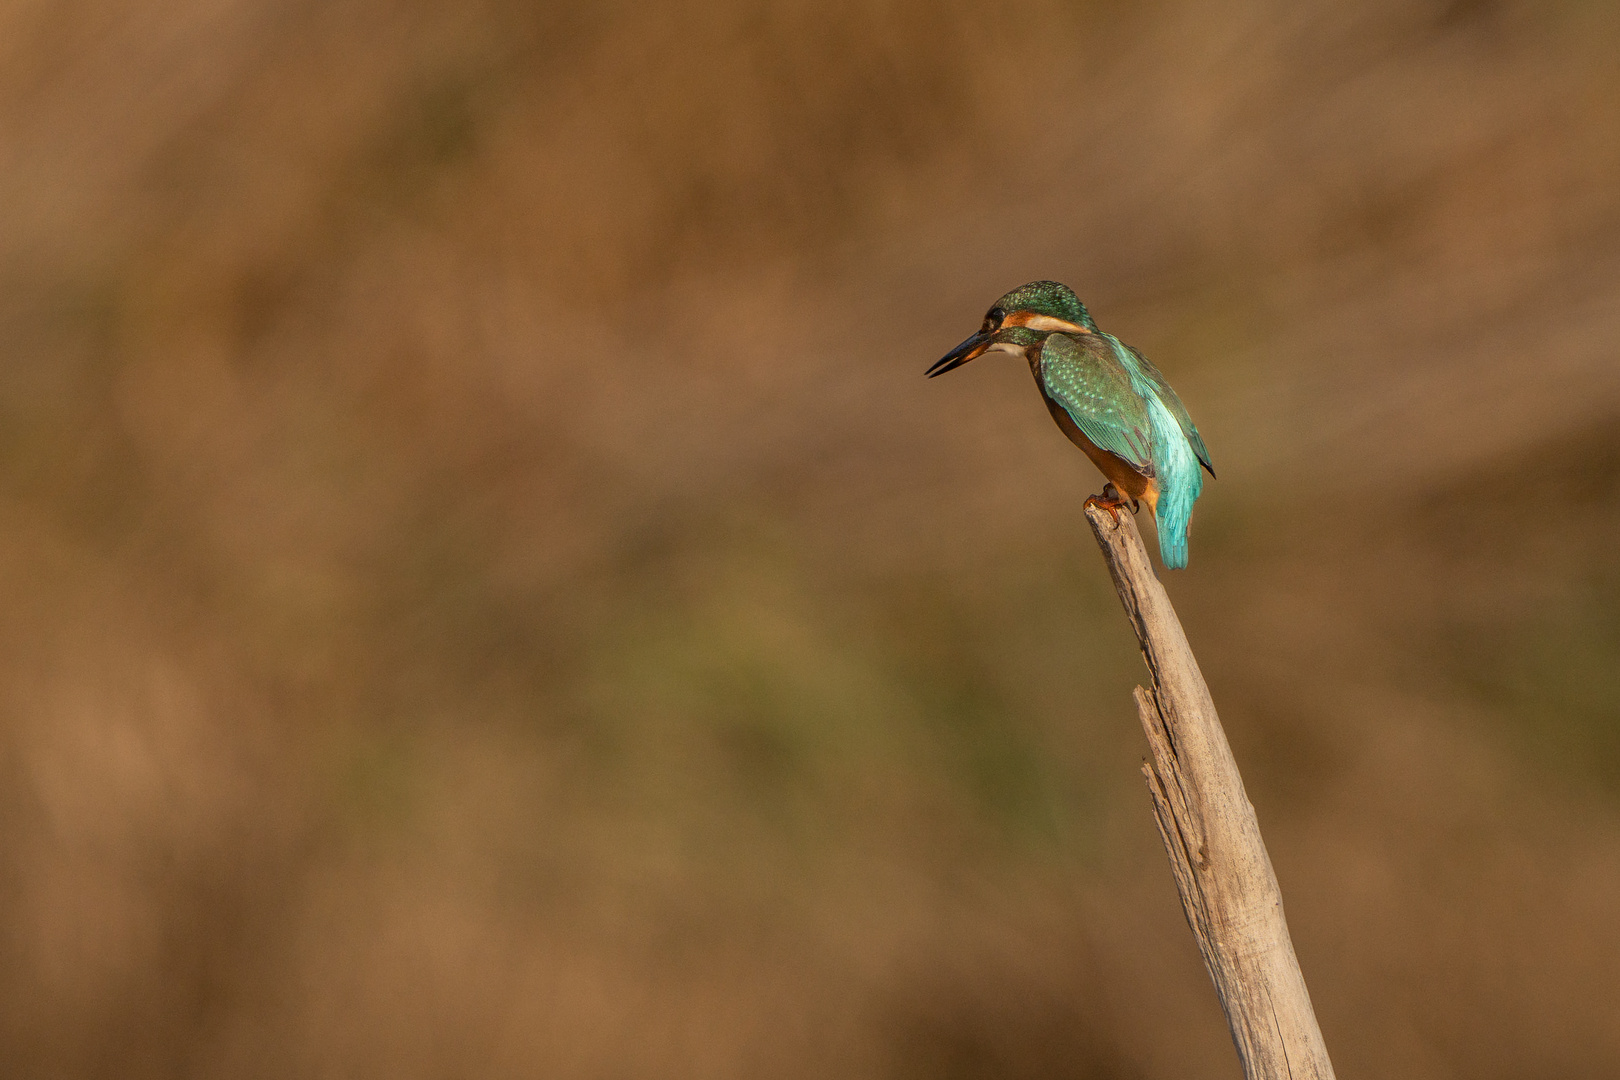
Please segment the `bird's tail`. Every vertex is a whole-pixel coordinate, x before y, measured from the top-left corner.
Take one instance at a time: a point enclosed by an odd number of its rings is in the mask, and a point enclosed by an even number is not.
[[[1167,569],[1181,569],[1186,567],[1188,559],[1188,528],[1192,499],[1173,499],[1166,494],[1160,496],[1155,515],[1162,562]]]

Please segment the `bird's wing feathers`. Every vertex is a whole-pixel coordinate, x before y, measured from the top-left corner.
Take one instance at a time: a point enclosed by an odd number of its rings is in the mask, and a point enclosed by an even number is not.
[[[1215,475],[1207,448],[1181,401],[1155,366],[1133,347],[1120,342],[1122,346],[1129,351],[1141,367],[1142,372],[1153,385],[1159,398],[1177,422],[1200,462],[1212,477]]]
[[[1132,386],[1131,376],[1102,335],[1053,332],[1045,340],[1041,353],[1040,378],[1044,391],[1061,406],[1090,441],[1116,455],[1147,476],[1155,473],[1152,458],[1152,424],[1147,404]]]

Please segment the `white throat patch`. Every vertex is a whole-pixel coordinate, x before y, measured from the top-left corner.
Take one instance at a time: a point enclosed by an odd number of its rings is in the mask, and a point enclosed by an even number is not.
[[[997,342],[984,349],[985,354],[996,352],[1002,352],[1021,357],[1025,356],[1025,347],[1014,344],[1010,342]]]

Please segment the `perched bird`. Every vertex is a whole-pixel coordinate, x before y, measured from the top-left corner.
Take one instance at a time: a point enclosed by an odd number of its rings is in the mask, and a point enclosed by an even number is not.
[[[1186,567],[1188,519],[1202,488],[1201,466],[1215,476],[1207,450],[1188,413],[1160,372],[1135,349],[1097,328],[1088,311],[1068,287],[1053,281],[1035,281],[1005,294],[990,308],[981,329],[932,366],[926,374],[932,378],[992,351],[1025,357],[1054,421],[1110,481],[1103,494],[1086,500],[1117,515],[1119,508],[1145,498],[1155,514],[1162,560],[1167,569]]]

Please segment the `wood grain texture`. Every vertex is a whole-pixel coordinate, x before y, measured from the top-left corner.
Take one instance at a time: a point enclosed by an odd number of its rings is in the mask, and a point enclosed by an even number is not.
[[[1106,510],[1088,506],[1086,512],[1153,677],[1151,689],[1136,688],[1135,698],[1153,758],[1143,766],[1158,825],[1187,918],[1223,1006],[1246,1077],[1328,1080],[1334,1075],[1289,935],[1278,884],[1238,769],[1206,685],[1169,598],[1155,574],[1132,516],[1122,512],[1117,523]]]

